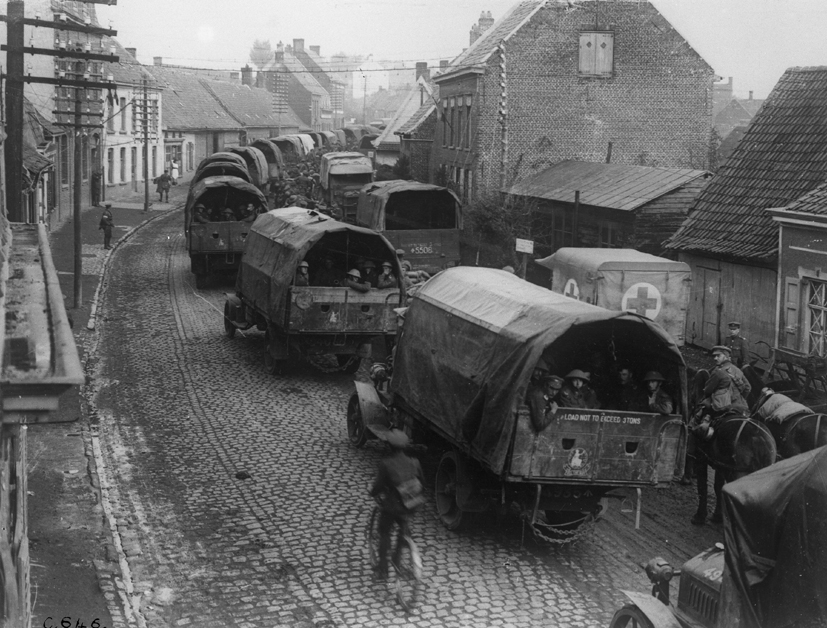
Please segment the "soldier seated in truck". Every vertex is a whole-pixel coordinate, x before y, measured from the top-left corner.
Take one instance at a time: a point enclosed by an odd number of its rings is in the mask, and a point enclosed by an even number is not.
[[[309,286],[309,264],[305,261],[301,261],[298,265],[294,283],[295,286]]]
[[[346,285],[349,287],[359,292],[369,292],[371,288],[370,284],[367,283],[362,280],[360,270],[354,268],[347,272]]]
[[[377,279],[377,287],[380,289],[395,288],[397,285],[397,280],[392,271],[393,270],[393,266],[391,262],[386,261],[382,263],[382,272]]]
[[[323,287],[337,287],[342,285],[343,281],[342,273],[335,268],[333,258],[328,255],[323,258],[323,266],[318,272],[315,278],[313,285]]]
[[[203,204],[197,204],[194,209],[193,221],[197,223],[204,224],[210,222],[206,208]]]

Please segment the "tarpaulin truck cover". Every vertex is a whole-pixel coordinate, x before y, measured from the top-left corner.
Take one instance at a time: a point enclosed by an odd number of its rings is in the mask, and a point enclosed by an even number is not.
[[[403,330],[397,346],[390,389],[409,407],[470,455],[499,475],[506,461],[518,405],[524,398],[532,370],[544,351],[549,350],[564,376],[572,368],[580,368],[582,356],[594,342],[606,351],[624,352],[675,379],[685,363],[674,341],[656,323],[635,314],[608,310],[559,295],[501,270],[457,266],[435,275],[419,289],[407,309]]]
[[[440,201],[443,206],[448,206],[445,200],[450,199],[453,213],[452,220],[448,221],[452,228],[462,229],[462,221],[461,204],[455,193],[444,187],[412,181],[397,180],[374,183],[360,191],[356,218],[357,224],[379,231],[387,230],[386,217],[386,208],[393,195],[398,195],[413,199],[421,195],[423,205],[428,203],[435,204]],[[412,199],[411,204],[415,205]]]
[[[640,314],[655,321],[668,332],[679,346],[684,345],[687,310],[690,293],[691,273],[687,264],[630,249],[584,248],[563,247],[548,257],[535,261],[553,272],[551,286],[553,291],[608,309],[630,311]]]
[[[353,152],[339,152],[324,154],[321,159],[320,176],[321,185],[325,188],[329,187],[329,177],[332,175],[369,174],[373,172],[373,166],[370,159],[361,153]]]
[[[790,628],[827,626],[827,446],[776,463],[726,485],[723,490],[724,532],[726,565],[716,626],[723,628]]]
[[[334,220],[316,212],[297,207],[291,207],[272,210],[259,216],[254,222],[246,239],[236,282],[237,291],[267,313],[270,320],[278,323],[285,320],[289,292],[298,265],[312,247],[326,237],[331,237],[343,253],[359,250],[359,254],[393,263],[395,276],[400,278],[401,270],[392,245],[382,235],[370,230]]]

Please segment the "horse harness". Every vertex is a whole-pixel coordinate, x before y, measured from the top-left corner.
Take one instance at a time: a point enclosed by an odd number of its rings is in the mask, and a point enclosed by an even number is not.
[[[735,436],[733,443],[732,463],[736,463],[736,458],[735,449],[740,439],[744,429],[748,423],[753,423],[759,427],[774,443],[774,438],[768,428],[759,422],[748,417],[738,416],[725,416],[719,418],[717,423],[719,427],[714,438],[718,438],[718,430],[723,423],[730,421],[740,421],[741,423]],[[736,472],[741,470],[734,464],[728,464],[716,461],[715,466],[719,467],[725,470]],[[708,454],[706,459],[709,459]]]

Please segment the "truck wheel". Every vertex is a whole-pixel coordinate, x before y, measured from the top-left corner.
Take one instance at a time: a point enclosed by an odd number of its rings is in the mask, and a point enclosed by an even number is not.
[[[444,453],[441,459],[437,470],[435,482],[435,501],[439,517],[445,527],[450,530],[457,530],[462,524],[463,512],[457,502],[457,485],[459,466],[461,462],[458,455],[453,451]]]
[[[361,358],[355,355],[345,355],[337,354],[336,356],[338,364],[344,373],[349,374],[353,374],[357,372],[361,364]]]
[[[626,605],[615,613],[610,624],[610,628],[655,628],[652,623],[635,605]]]
[[[229,314],[230,314],[230,306],[229,302],[226,302],[224,308],[224,327],[225,333],[228,338],[234,338],[236,331],[236,326],[231,322]]]
[[[362,448],[365,444],[367,440],[367,431],[362,414],[357,393],[353,394],[349,400],[347,412],[347,423],[348,437],[351,444],[358,448]]]
[[[268,374],[273,375],[281,375],[285,372],[286,360],[275,359],[271,354],[268,347],[265,350],[265,368]]]

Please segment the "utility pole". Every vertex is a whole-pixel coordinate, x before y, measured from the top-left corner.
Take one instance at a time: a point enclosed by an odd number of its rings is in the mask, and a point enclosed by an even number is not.
[[[149,157],[150,153],[149,144],[149,117],[151,112],[149,110],[147,80],[145,76],[143,78],[143,118],[143,154],[144,198],[144,212],[149,212]]]
[[[25,18],[25,3],[21,0],[8,0],[8,16],[0,16],[0,20],[7,22],[7,45],[0,46],[0,50],[7,51],[7,62],[9,70],[6,87],[8,137],[6,143],[6,160],[9,219],[14,222],[26,222],[22,194],[23,160],[23,108],[25,83],[36,83],[75,88],[75,103],[74,112],[57,110],[52,114],[74,114],[73,122],[65,123],[58,121],[57,125],[72,128],[74,170],[73,194],[74,244],[74,308],[81,306],[81,280],[82,270],[81,237],[82,129],[91,127],[98,128],[100,124],[83,124],[83,116],[101,116],[102,114],[82,111],[82,104],[87,88],[110,89],[115,87],[114,82],[90,81],[88,70],[81,71],[82,64],[78,63],[73,73],[76,78],[65,78],[63,70],[59,72],[59,78],[23,75],[23,54],[42,55],[88,61],[95,60],[117,62],[118,56],[92,53],[90,44],[85,51],[81,49],[73,50],[61,40],[59,49],[24,47],[24,26],[42,27],[60,31],[113,36],[118,32],[91,25],[89,20],[83,25],[67,21],[64,13],[59,21]],[[85,4],[116,4],[117,0],[79,0]]]

